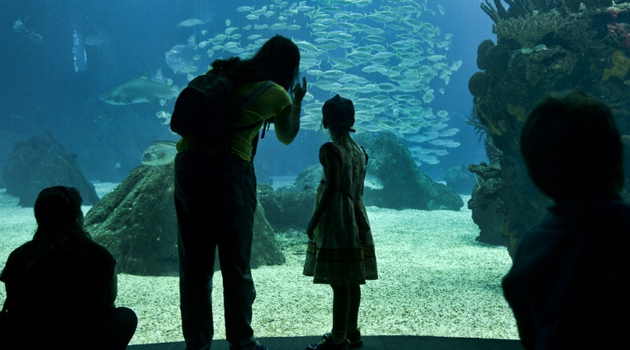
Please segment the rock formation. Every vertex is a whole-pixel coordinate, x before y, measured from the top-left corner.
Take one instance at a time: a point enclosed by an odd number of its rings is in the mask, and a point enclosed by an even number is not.
[[[446,182],[446,186],[451,189],[455,192],[462,195],[471,195],[472,192],[477,180],[476,179],[475,175],[470,172],[467,167],[462,165],[463,166],[454,166],[448,169],[444,177],[444,181]]]
[[[358,143],[364,146],[369,156],[367,172],[382,181],[382,188],[376,189],[366,186],[364,192],[364,203],[368,206],[372,205],[385,208],[400,209],[443,210],[459,210],[464,204],[460,196],[443,184],[437,183],[421,172],[407,148],[398,137],[388,132],[381,132],[377,138],[373,138],[369,135],[363,134],[357,136]],[[319,163],[306,168],[296,179],[292,185],[281,188],[275,191],[269,186],[259,186],[259,199],[265,209],[268,220],[276,230],[285,230],[290,229],[305,230],[313,212],[317,188],[322,176],[322,168]]]
[[[375,139],[370,140],[368,135],[361,138],[361,143],[365,148],[370,158],[369,159],[367,171],[381,180],[383,184],[383,189],[370,191],[366,191],[364,196],[365,204],[395,209],[446,210],[459,210],[464,204],[460,196],[443,184],[437,183],[424,174],[416,164],[407,148],[400,139],[390,132],[381,132]]]
[[[178,275],[177,224],[173,195],[174,187],[173,163],[163,166],[141,166],[133,169],[124,181],[102,198],[87,214],[85,220],[86,230],[92,234],[94,240],[108,248],[117,260],[119,271],[131,274],[144,275]],[[284,263],[285,259],[276,242],[274,231],[266,220],[263,208],[258,204],[255,218],[252,254],[252,268],[264,265],[275,265]]]
[[[86,179],[76,160],[76,155],[69,154],[63,146],[57,141],[50,132],[46,132],[41,136],[34,136],[27,140],[15,143],[13,152],[9,154],[3,169],[3,180],[7,189],[7,194],[19,197],[19,206],[32,207],[40,191],[45,188],[53,186],[69,186],[77,188],[81,194],[84,205],[93,205],[99,200],[93,185]]]

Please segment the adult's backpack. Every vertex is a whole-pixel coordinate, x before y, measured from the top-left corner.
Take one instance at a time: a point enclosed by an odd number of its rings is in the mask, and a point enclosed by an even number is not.
[[[226,125],[226,102],[231,95],[233,88],[233,84],[228,78],[221,74],[205,74],[197,77],[191,81],[188,85],[179,95],[176,101],[170,124],[171,130],[183,137],[195,142],[208,141],[220,137],[225,133]]]
[[[231,97],[234,87],[232,81],[222,74],[208,73],[197,77],[190,82],[177,98],[171,120],[170,126],[172,131],[187,139],[199,144],[209,144],[226,138],[229,133],[254,127],[257,123],[237,130],[228,130],[228,121],[242,110],[250,103],[261,95],[265,90],[271,86],[272,82],[265,82],[251,94],[241,101],[235,109],[229,110],[227,103]]]

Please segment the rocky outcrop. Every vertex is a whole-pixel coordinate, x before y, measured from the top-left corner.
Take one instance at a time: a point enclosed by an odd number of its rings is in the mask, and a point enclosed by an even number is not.
[[[444,181],[446,182],[446,186],[451,189],[455,192],[462,195],[471,195],[472,192],[477,180],[475,175],[468,170],[466,166],[460,165],[462,166],[454,166],[448,169],[444,177]]]
[[[469,165],[469,171],[477,175],[479,180],[475,185],[472,192],[471,198],[468,202],[468,208],[471,209],[473,222],[479,227],[480,233],[476,240],[485,243],[496,245],[503,245],[507,246],[508,238],[502,234],[502,225],[505,217],[496,211],[500,207],[501,201],[499,198],[499,193],[501,180],[498,176],[499,172],[499,166],[497,162],[491,165],[482,162],[480,165]]]
[[[142,166],[134,168],[124,181],[107,194],[87,214],[85,218],[86,230],[91,233],[95,241],[105,246],[116,258],[120,272],[141,275],[178,275],[177,222],[173,198],[174,184],[173,163],[163,166]],[[274,231],[266,220],[263,208],[259,205],[256,211],[252,252],[252,269],[264,265],[275,265],[284,263],[285,259],[275,239]]]
[[[375,139],[368,135],[364,134],[356,136],[358,143],[364,146],[369,156],[368,171],[370,178],[366,180],[363,199],[365,204],[394,209],[449,210],[459,210],[464,204],[460,196],[443,184],[437,183],[421,172],[412,157],[406,146],[392,133],[383,132]],[[300,230],[306,229],[314,209],[315,200],[317,189],[322,177],[322,167],[319,163],[308,167],[300,173],[293,184],[274,190],[268,185],[258,185],[258,192],[259,200],[265,209],[268,220],[275,230],[282,231],[291,229]]]
[[[453,191],[442,184],[435,182],[422,172],[416,164],[407,148],[400,139],[390,132],[381,132],[377,138],[371,140],[368,135],[361,138],[360,142],[365,148],[369,156],[368,167],[367,171],[380,179],[383,185],[383,189],[367,191],[364,195],[365,204],[395,209],[446,210],[459,210],[464,204],[462,198]]]
[[[301,230],[306,229],[313,213],[316,195],[318,186],[321,179],[322,170],[321,165],[313,165],[308,167],[298,175],[294,183],[288,186],[282,187],[274,191],[270,185],[258,184],[258,195],[259,201],[265,209],[267,219],[274,229],[278,231],[285,231],[290,229]]]
[[[46,132],[41,136],[34,136],[27,140],[15,143],[13,152],[9,154],[4,166],[2,178],[7,190],[7,194],[21,198],[18,205],[26,207],[32,207],[40,191],[45,188],[53,186],[69,186],[77,188],[81,194],[84,205],[93,205],[99,200],[93,185],[86,179],[76,160],[76,155],[69,154],[63,146],[53,138],[52,133]]]

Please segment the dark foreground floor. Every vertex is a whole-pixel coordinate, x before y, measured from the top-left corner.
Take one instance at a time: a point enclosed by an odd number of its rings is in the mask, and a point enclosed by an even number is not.
[[[404,350],[408,349],[415,350],[514,350],[524,350],[519,341],[515,340],[481,339],[459,338],[428,337],[414,336],[364,336],[364,345],[360,350]],[[316,343],[322,338],[314,337],[280,337],[276,338],[260,338],[259,341],[268,347],[269,350],[304,350],[309,343]],[[130,350],[184,350],[184,343],[163,343],[161,344],[135,345],[127,347]],[[214,340],[212,348],[218,350],[229,350],[228,343],[224,340]]]

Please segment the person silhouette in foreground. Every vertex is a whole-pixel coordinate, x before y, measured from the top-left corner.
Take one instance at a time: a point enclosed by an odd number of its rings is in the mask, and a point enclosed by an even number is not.
[[[622,143],[610,109],[606,105],[579,91],[574,91],[552,94],[540,102],[529,115],[521,134],[521,152],[529,174],[535,185],[547,196],[554,200],[542,222],[522,235],[518,243],[512,267],[502,282],[504,295],[514,313],[521,341],[526,349],[618,349],[630,347],[627,333],[630,328],[630,292],[628,280],[630,261],[627,257],[630,240],[630,207],[623,203],[619,195],[624,183]]]
[[[180,294],[182,325],[187,350],[210,350],[214,333],[211,295],[216,249],[218,248],[224,291],[224,306],[226,337],[232,350],[262,350],[266,348],[255,339],[252,327],[252,307],[256,294],[251,271],[251,257],[254,216],[256,208],[256,179],[252,160],[255,152],[259,131],[266,122],[273,121],[277,139],[288,146],[295,138],[300,128],[301,103],[306,93],[306,78],[301,86],[298,81],[300,56],[299,48],[289,39],[278,35],[269,39],[252,58],[244,59],[237,57],[215,60],[208,74],[222,73],[227,75],[234,85],[233,94],[227,102],[228,109],[234,110],[245,97],[251,96],[262,86],[270,86],[242,110],[228,120],[229,135],[227,144],[210,140],[204,143],[183,137],[178,143],[175,164],[175,203],[178,221],[180,277]]]
[[[130,309],[115,306],[117,291],[116,261],[106,249],[93,241],[88,233],[83,229],[82,199],[77,188],[56,186],[41,190],[34,205],[34,213],[38,225],[33,239],[14,250],[10,255],[0,276],[0,280],[5,283],[7,297],[2,310],[3,326],[1,344],[3,350],[24,349],[88,349],[111,350],[125,349],[134,334],[137,324],[136,314]]]
[[[352,101],[336,95],[323,104],[323,127],[330,131],[332,142],[325,143],[320,149],[320,161],[323,167],[323,178],[317,192],[315,209],[307,229],[309,241],[303,274],[314,277],[314,283],[327,284],[331,285],[333,292],[333,321],[331,333],[325,333],[320,343],[308,345],[307,350],[342,350],[351,347],[360,347],[363,343],[358,325],[358,314],[361,297],[360,285],[366,281],[377,279],[377,267],[373,239],[362,197],[368,157],[363,148],[356,143],[349,134],[353,131],[355,110]]]

